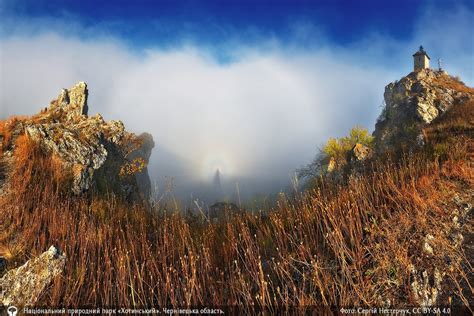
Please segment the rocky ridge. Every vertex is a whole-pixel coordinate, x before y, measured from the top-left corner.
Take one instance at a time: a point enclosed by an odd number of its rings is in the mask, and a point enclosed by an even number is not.
[[[0,132],[0,154],[4,161],[12,163],[14,158],[15,139],[19,136],[25,134],[38,143],[47,151],[59,158],[65,168],[72,176],[71,189],[74,194],[79,195],[93,190],[112,192],[123,195],[132,200],[140,198],[148,199],[150,192],[150,181],[146,167],[154,144],[152,136],[146,133],[138,136],[125,130],[124,124],[120,121],[105,121],[101,115],[88,116],[88,91],[86,83],[80,82],[70,89],[63,89],[57,98],[50,102],[49,106],[39,113],[30,118],[7,121],[8,131]]]
[[[397,81],[388,84],[385,88],[384,97],[385,107],[376,124],[374,133],[376,148],[378,152],[390,150],[401,145],[422,145],[424,141],[422,129],[440,117],[454,106],[474,99],[474,90],[466,86],[457,79],[450,76],[445,72],[428,69],[424,69],[417,72],[413,72]]]

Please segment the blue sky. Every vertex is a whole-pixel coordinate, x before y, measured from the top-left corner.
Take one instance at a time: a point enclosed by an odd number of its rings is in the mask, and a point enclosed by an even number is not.
[[[445,0],[421,1],[402,0],[394,1],[367,0],[363,1],[334,0],[330,1],[266,1],[262,0],[218,1],[193,0],[183,1],[159,1],[143,0],[129,1],[125,0],[105,1],[84,0],[80,1],[48,0],[3,0],[1,8],[1,17],[6,21],[12,21],[59,20],[72,21],[81,26],[82,30],[76,35],[86,37],[96,34],[115,36],[137,49],[157,46],[164,47],[178,45],[185,41],[213,47],[235,40],[251,45],[258,44],[262,38],[274,38],[284,43],[305,47],[318,45],[321,32],[334,44],[345,45],[358,41],[362,37],[375,32],[399,41],[411,38],[415,31],[416,21],[427,7],[440,12],[452,10],[461,6],[472,10],[474,1],[449,1]],[[3,37],[14,29],[14,23],[3,23]],[[42,27],[29,30],[33,32],[42,31]],[[316,28],[318,32],[312,34]]]
[[[0,119],[16,114],[33,114],[48,104],[61,90],[83,80],[89,84],[91,114],[101,113],[105,119],[122,119],[130,131],[153,133],[156,145],[150,168],[155,181],[172,175],[184,193],[195,192],[196,183],[211,181],[216,169],[220,169],[224,186],[231,179],[240,179],[242,192],[273,192],[287,185],[295,169],[310,161],[327,138],[344,136],[354,124],[372,130],[383,105],[384,86],[412,72],[412,55],[422,44],[432,58],[432,67],[437,67],[437,59],[441,58],[448,73],[459,76],[471,87],[474,83],[474,1],[468,1],[228,1],[132,1],[0,0]]]

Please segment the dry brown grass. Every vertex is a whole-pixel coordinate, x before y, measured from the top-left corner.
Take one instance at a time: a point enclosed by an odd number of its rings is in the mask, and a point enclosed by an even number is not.
[[[68,257],[64,274],[57,278],[41,299],[41,304],[53,306],[236,306],[248,309],[319,305],[379,305],[388,298],[393,305],[414,303],[409,290],[410,279],[410,264],[429,270],[435,265],[448,268],[440,256],[426,257],[421,251],[421,241],[427,233],[434,234],[440,255],[451,257],[453,270],[448,276],[459,283],[464,279],[462,264],[467,264],[460,250],[451,246],[446,230],[451,218],[451,208],[447,206],[453,193],[473,180],[472,169],[465,159],[447,157],[441,169],[439,163],[419,154],[399,163],[387,162],[376,165],[371,173],[350,179],[349,184],[340,186],[329,181],[322,181],[319,189],[291,198],[281,198],[274,210],[253,213],[229,214],[224,221],[209,224],[204,218],[186,217],[175,209],[148,209],[144,206],[128,204],[114,197],[76,198],[61,190],[61,182],[68,179],[57,176],[60,166],[24,135],[17,140],[15,156],[17,161],[12,180],[13,192],[0,198],[0,248],[9,254],[12,267],[48,249],[51,244],[59,246]]]
[[[13,135],[13,131],[15,127],[15,126],[18,122],[23,120],[27,118],[26,117],[20,116],[13,116],[6,120],[0,120],[0,156],[4,151],[4,149],[8,148],[11,144]]]
[[[424,129],[424,133],[427,137],[427,138],[439,143],[450,137],[464,134],[468,136],[474,136],[474,99],[460,104],[456,104],[448,111],[443,115],[436,119],[431,125]]]
[[[474,135],[474,89],[465,85],[463,82],[456,78],[448,75],[444,75],[436,77],[435,82],[436,85],[456,91],[465,93],[469,97],[465,100],[458,100],[459,103],[455,103],[447,112],[440,116],[422,131],[429,142],[443,145],[444,143],[449,142],[460,135],[465,135],[471,138],[471,142]]]
[[[55,194],[61,192],[66,188],[65,183],[71,179],[70,175],[66,168],[63,166],[62,161],[59,157],[46,153],[39,145],[29,138],[25,133],[16,137],[14,151],[15,163],[11,173],[9,181],[12,187],[17,194],[27,199],[30,193],[35,193],[35,190],[52,189]],[[62,197],[59,194],[57,198]]]
[[[470,87],[465,85],[459,78],[448,75],[439,75],[441,76],[437,76],[434,80],[434,83],[440,86],[451,89],[457,91],[473,94],[474,94],[474,89]]]
[[[428,143],[436,156],[442,159],[448,159],[445,157],[454,155],[460,151],[450,152],[456,148],[460,140],[465,142],[465,145],[468,149],[468,155],[464,158],[471,161],[471,167],[474,162],[474,99],[472,99],[460,104],[456,104],[448,111],[443,115],[439,117],[429,126],[423,129],[423,134],[427,143]]]

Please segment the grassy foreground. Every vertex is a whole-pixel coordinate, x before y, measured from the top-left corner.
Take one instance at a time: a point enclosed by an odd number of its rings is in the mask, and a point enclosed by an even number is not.
[[[412,269],[432,271],[435,266],[444,272],[449,295],[444,298],[446,304],[455,300],[466,303],[472,293],[466,293],[465,286],[472,268],[461,247],[454,247],[449,237],[454,209],[453,196],[472,198],[474,178],[473,166],[469,159],[471,138],[462,138],[446,147],[442,158],[436,153],[416,153],[394,162],[389,159],[375,163],[364,174],[350,177],[346,183],[338,184],[324,178],[317,189],[290,197],[282,197],[274,209],[254,213],[230,214],[218,222],[209,222],[204,218],[183,215],[179,210],[160,205],[151,210],[143,205],[130,205],[113,196],[75,197],[64,191],[62,183],[69,178],[54,157],[49,156],[25,136],[16,139],[15,166],[12,171],[10,192],[0,197],[0,254],[8,258],[11,266],[19,266],[32,256],[38,255],[54,244],[66,253],[67,259],[65,273],[56,279],[40,300],[41,305],[78,307],[91,306],[221,306],[240,305],[246,309],[320,305],[402,305],[414,303],[410,287],[413,280]],[[434,236],[432,256],[422,252],[423,240],[428,233]]]

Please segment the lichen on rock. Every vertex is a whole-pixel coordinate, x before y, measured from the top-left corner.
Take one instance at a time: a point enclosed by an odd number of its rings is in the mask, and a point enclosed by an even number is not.
[[[411,269],[411,278],[412,280],[410,284],[411,292],[412,292],[415,303],[425,307],[428,306],[432,306],[436,304],[438,296],[441,290],[441,285],[443,278],[443,276],[435,266],[432,276],[425,270],[418,272],[412,264]]]
[[[66,259],[65,254],[55,247],[51,246],[48,251],[45,252],[38,257],[30,260],[18,268],[8,271],[0,280],[0,305],[30,306],[35,304],[43,291],[51,282],[53,278],[61,274],[64,268]]]

